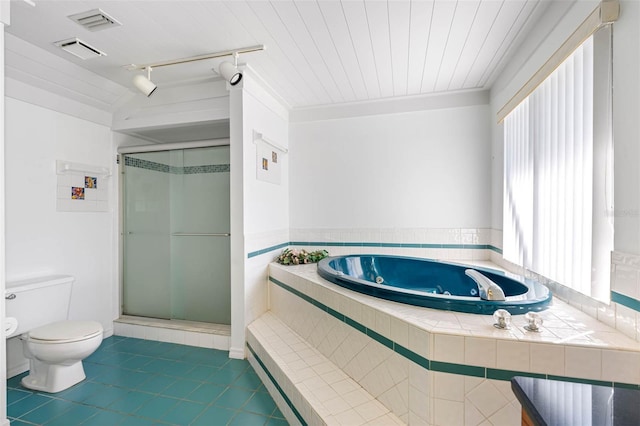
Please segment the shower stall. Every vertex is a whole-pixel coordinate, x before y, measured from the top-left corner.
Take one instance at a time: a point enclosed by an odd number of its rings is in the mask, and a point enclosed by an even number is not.
[[[218,324],[230,324],[231,307],[230,298],[230,199],[229,146],[227,145],[157,151],[128,152],[120,155],[121,177],[121,191],[122,311],[123,315],[170,320],[180,320]]]

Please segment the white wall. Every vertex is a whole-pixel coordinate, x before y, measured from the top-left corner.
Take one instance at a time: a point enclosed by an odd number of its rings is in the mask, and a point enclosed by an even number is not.
[[[491,171],[490,118],[488,105],[472,105],[421,111],[291,123],[290,129],[291,149],[291,179],[290,202],[291,228],[482,228],[490,226]]]
[[[244,73],[242,84],[232,88],[230,95],[231,159],[231,200],[232,314],[231,356],[238,357],[244,355],[245,339],[245,326],[267,310],[267,266],[275,256],[275,252],[248,257],[250,253],[288,241],[289,213],[289,157],[282,154],[279,160],[281,168],[281,180],[279,184],[258,180],[256,176],[256,145],[253,139],[254,131],[286,148],[288,144],[288,111],[265,87],[259,76],[247,69]]]
[[[69,319],[93,319],[101,322],[108,336],[111,332],[115,300],[112,291],[117,284],[117,273],[113,255],[114,211],[93,213],[56,212],[57,174],[55,164],[57,159],[115,169],[115,158],[112,154],[111,132],[108,127],[57,112],[11,98],[6,98],[5,152],[6,156],[6,276],[8,281],[31,276],[51,274],[70,274],[77,278],[73,289]],[[113,178],[102,181],[109,186],[110,207],[114,205]]]

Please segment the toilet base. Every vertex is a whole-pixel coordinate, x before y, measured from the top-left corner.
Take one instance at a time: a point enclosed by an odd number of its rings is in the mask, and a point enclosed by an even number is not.
[[[50,365],[36,360],[30,359],[30,368],[29,375],[25,376],[21,381],[22,385],[26,388],[49,393],[54,393],[62,391],[84,380],[86,377],[81,360],[69,365]]]

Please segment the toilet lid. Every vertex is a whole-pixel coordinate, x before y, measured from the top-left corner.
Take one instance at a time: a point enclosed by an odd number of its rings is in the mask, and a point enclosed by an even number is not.
[[[103,331],[102,325],[95,321],[62,321],[53,323],[34,329],[29,332],[29,337],[32,339],[48,341],[58,341],[81,340],[91,337]]]

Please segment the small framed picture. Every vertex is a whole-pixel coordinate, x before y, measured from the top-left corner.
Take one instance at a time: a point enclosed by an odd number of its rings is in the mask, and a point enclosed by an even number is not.
[[[264,170],[268,170],[268,159],[266,158],[262,158],[262,169]]]
[[[71,190],[71,198],[75,200],[84,200],[85,198],[85,188],[81,187],[72,187]]]
[[[97,178],[95,177],[85,176],[85,188],[89,188],[96,189],[97,187]]]
[[[272,152],[272,163],[276,164],[277,162],[278,164],[278,156],[277,152],[273,151]]]

